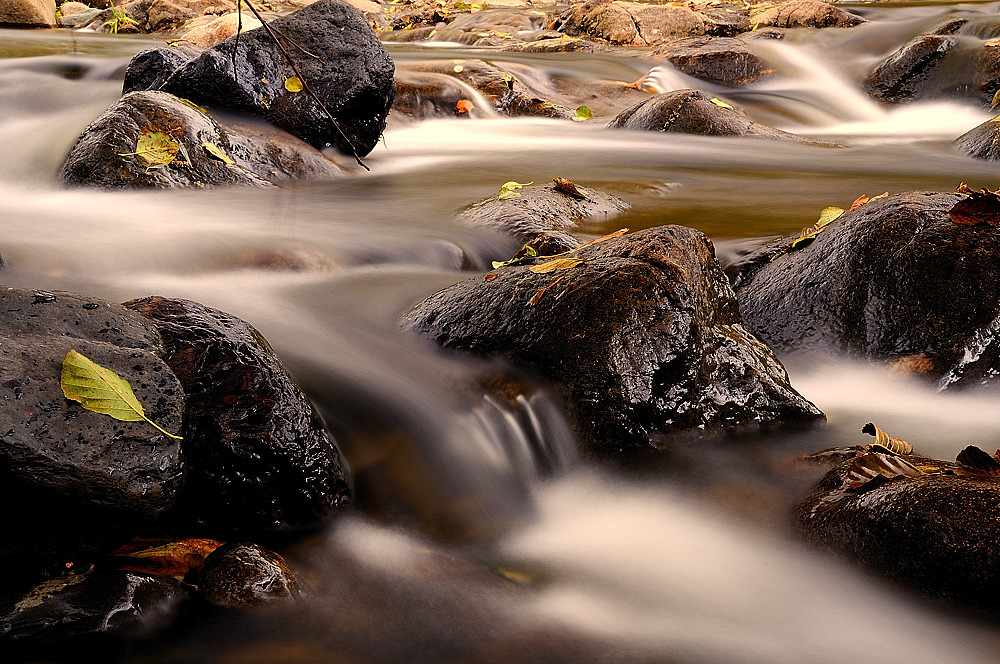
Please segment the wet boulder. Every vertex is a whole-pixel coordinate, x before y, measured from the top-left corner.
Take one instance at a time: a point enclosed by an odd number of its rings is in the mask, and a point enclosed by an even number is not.
[[[4,288],[0,292],[3,316],[0,322],[0,500],[7,506],[0,546],[0,560],[16,559],[42,565],[68,562],[112,550],[173,505],[184,478],[180,443],[145,422],[125,422],[86,409],[65,397],[60,385],[63,360],[71,348],[128,381],[148,417],[169,432],[180,432],[185,401],[182,387],[164,360],[164,348],[156,329],[133,311],[99,299],[71,293]]]
[[[957,41],[954,37],[942,35],[921,35],[911,40],[877,66],[865,82],[869,94],[878,101],[896,103],[924,98],[939,89],[938,81],[943,74],[939,66],[947,53],[956,45]]]
[[[541,254],[551,254],[577,247],[579,242],[572,233],[588,222],[599,223],[612,219],[631,209],[631,205],[617,197],[561,178],[546,184],[530,184],[511,191],[518,196],[494,195],[477,202],[460,211],[457,217],[472,225],[494,229],[512,236],[519,245],[532,244]]]
[[[799,351],[831,351],[876,360],[902,362],[942,381],[942,386],[962,384],[978,376],[987,380],[1000,366],[989,366],[990,354],[983,351],[997,346],[1000,295],[994,286],[1000,275],[1000,233],[995,225],[961,225],[951,220],[949,210],[966,197],[960,194],[910,192],[872,200],[832,221],[805,247],[790,251],[791,237],[776,241],[751,254],[741,268],[735,285],[746,327],[780,353]]]
[[[67,185],[106,188],[169,188],[232,185],[270,186],[284,180],[340,176],[342,169],[313,147],[284,132],[259,122],[218,121],[202,109],[187,101],[161,91],[141,91],[127,94],[87,127],[70,152],[60,171],[60,179]]]
[[[958,463],[934,460],[910,454],[896,454],[873,448],[830,450],[818,455],[835,464],[796,509],[799,529],[804,537],[821,548],[852,558],[883,576],[932,596],[993,610],[1000,609],[1000,571],[995,563],[1000,551],[1000,463],[974,446],[960,452]]]
[[[959,151],[971,157],[988,161],[1000,161],[1000,115],[975,127],[955,140],[955,145]]]
[[[751,83],[766,77],[774,72],[766,61],[750,51],[745,43],[739,39],[703,36],[678,40],[653,50],[653,54],[663,56],[677,69],[690,76],[704,80],[733,86]]]
[[[676,226],[666,226],[624,235],[614,234],[553,261],[546,257],[466,280],[426,298],[403,317],[401,325],[449,349],[504,357],[518,365],[533,369],[556,385],[565,401],[569,418],[586,450],[594,456],[627,456],[667,445],[670,435],[769,424],[812,421],[823,415],[789,385],[785,370],[771,351],[742,327],[733,293],[714,256],[711,242],[697,230]]]
[[[89,653],[95,652],[94,639],[126,639],[147,636],[167,626],[190,600],[188,588],[176,580],[123,571],[100,571],[51,578],[29,588],[13,588],[0,593],[0,643],[5,652],[30,656],[32,661],[41,656],[71,655],[69,661],[81,659],[79,651],[74,652],[74,644],[87,639]]]
[[[568,15],[567,33],[595,37],[619,45],[650,46],[677,38],[705,34],[707,21],[699,14],[686,6],[635,3],[616,0],[612,2],[592,2],[574,6]]]
[[[192,301],[152,297],[128,302],[124,305],[145,317],[164,339],[166,361],[183,384],[187,398],[184,429],[187,481],[173,517],[183,523],[202,521],[212,533],[280,534],[312,529],[322,524],[329,515],[351,500],[345,469],[338,451],[310,401],[288,375],[266,340],[248,322]]]
[[[297,76],[265,28],[248,31],[217,44],[193,59],[184,63],[161,82],[157,74],[144,83],[137,76],[131,79],[132,89],[155,87],[212,109],[223,109],[257,116],[319,148],[332,144],[345,154],[363,156],[373,149],[382,133],[394,94],[393,62],[374,34],[363,14],[341,0],[319,0],[305,8],[274,20],[269,26],[294,46],[287,48],[307,84],[322,104],[306,91],[290,91],[285,80]],[[331,123],[327,110],[336,121]]]
[[[792,0],[776,5],[764,3],[750,11],[749,24],[764,27],[791,28],[824,28],[831,27],[842,28],[851,27],[868,22],[864,18],[823,0]]]
[[[743,111],[720,99],[700,90],[686,89],[656,95],[618,114],[608,125],[608,129],[622,129],[684,133],[714,136],[752,137],[791,141],[815,141],[754,122]]]
[[[56,8],[54,0],[0,0],[0,26],[17,27],[55,27],[56,23],[55,14]]]
[[[206,559],[199,575],[199,594],[210,603],[229,608],[238,608],[295,599],[301,595],[297,578],[282,556],[273,551],[253,543],[228,543],[217,548]]]

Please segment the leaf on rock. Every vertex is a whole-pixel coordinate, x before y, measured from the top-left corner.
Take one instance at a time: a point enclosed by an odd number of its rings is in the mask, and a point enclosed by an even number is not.
[[[219,147],[213,143],[208,141],[203,141],[202,146],[211,156],[223,162],[228,166],[231,167],[235,166],[235,161],[231,158]]]
[[[289,92],[295,93],[300,92],[305,88],[302,81],[298,76],[292,76],[284,78],[284,88]]]
[[[587,198],[577,187],[572,181],[566,178],[557,177],[552,179],[555,185],[555,190],[578,199],[585,199]]]
[[[995,226],[1000,222],[1000,195],[996,192],[992,192],[984,187],[978,192],[972,190],[966,183],[962,182],[955,193],[963,194],[967,197],[957,202],[948,212],[949,216],[953,222],[963,225],[970,225],[987,224]]]
[[[529,266],[529,270],[537,274],[543,274],[557,271],[570,269],[585,261],[584,259],[573,257],[565,257],[561,258],[554,258],[542,264]]]
[[[790,243],[787,247],[788,250],[794,250],[801,249],[813,242],[818,234],[830,223],[837,219],[845,213],[845,209],[838,207],[826,207],[821,212],[819,219],[815,225],[803,229],[799,237]]]
[[[180,148],[180,144],[168,133],[151,125],[141,129],[138,135],[135,152],[129,153],[119,153],[119,156],[136,156],[142,165],[148,168],[156,168],[170,164],[175,158]]]
[[[191,571],[200,571],[206,557],[223,543],[211,539],[190,538],[169,542],[136,550],[124,547],[113,554],[118,562],[117,568],[121,570],[141,572],[160,577],[171,577],[183,580]]]
[[[977,474],[993,476],[1000,476],[1000,461],[977,446],[969,445],[958,454],[956,459],[958,463]]]
[[[465,114],[474,109],[474,105],[469,100],[461,99],[457,101],[455,109],[455,114],[460,115]]]
[[[920,477],[924,472],[900,457],[885,454],[878,452],[874,452],[855,457],[851,462],[846,470],[845,479],[849,489],[855,491],[866,491],[874,488],[889,480],[904,477]]]
[[[715,97],[710,99],[710,102],[722,108],[730,110],[735,110],[733,106]]]
[[[583,121],[588,120],[593,118],[593,114],[590,108],[584,105],[583,105],[576,108],[573,117],[572,115],[572,120],[577,121]]]
[[[867,204],[872,201],[888,197],[889,193],[885,191],[884,193],[874,197],[868,197],[867,195],[863,194],[856,199],[852,204],[850,210],[852,211],[862,206]]]
[[[168,437],[178,440],[182,437],[167,432],[148,418],[128,382],[111,370],[101,366],[76,351],[71,349],[63,360],[60,384],[66,398],[80,403],[83,408],[96,413],[108,415],[119,421],[146,421]]]
[[[503,184],[500,189],[498,195],[498,200],[506,200],[511,198],[520,197],[520,193],[516,192],[519,188],[533,184],[533,181],[523,184],[512,181],[508,181]]]
[[[493,261],[492,266],[494,269],[523,263],[533,259],[538,255],[534,247],[526,243],[520,250],[518,250],[512,258],[506,261]]]
[[[911,444],[904,440],[891,437],[885,432],[869,421],[863,428],[862,432],[875,437],[875,442],[869,445],[869,449],[874,447],[878,447],[894,455],[912,454],[913,448]]]

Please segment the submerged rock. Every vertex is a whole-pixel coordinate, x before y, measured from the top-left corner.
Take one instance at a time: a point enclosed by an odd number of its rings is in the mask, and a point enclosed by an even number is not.
[[[911,40],[877,66],[865,82],[871,96],[880,101],[896,103],[922,98],[938,91],[937,81],[943,75],[939,66],[947,53],[956,45],[957,41],[954,37],[939,35],[921,35]]]
[[[686,89],[656,95],[622,112],[608,124],[608,129],[626,129],[665,132],[675,132],[714,136],[731,136],[764,138],[780,140],[817,142],[806,138],[753,122],[744,112],[719,99],[699,90]]]
[[[941,377],[943,386],[992,381],[998,372],[1000,294],[994,286],[1000,278],[1000,233],[994,225],[961,226],[950,219],[949,210],[964,197],[958,194],[910,192],[874,200],[834,220],[801,250],[788,251],[789,237],[766,246],[747,257],[735,285],[744,321],[749,329],[779,353],[808,350],[838,352],[875,360],[904,361],[933,377]]]
[[[199,575],[199,594],[210,603],[229,608],[238,608],[298,598],[300,594],[298,580],[282,556],[273,551],[252,543],[229,543],[219,547],[207,557]]]
[[[340,176],[342,169],[317,150],[292,136],[267,125],[229,122],[223,126],[202,109],[185,100],[159,90],[128,93],[87,128],[71,150],[60,172],[60,180],[69,185],[108,188],[161,188],[242,185],[268,186],[283,180]]]
[[[131,89],[156,87],[208,107],[247,113],[264,119],[318,148],[333,145],[346,154],[366,155],[373,149],[382,133],[394,94],[393,62],[360,12],[341,0],[319,0],[305,8],[274,20],[269,25],[296,46],[288,48],[306,82],[321,102],[321,107],[307,91],[291,91],[286,88],[286,79],[297,76],[264,28],[248,31],[220,43],[181,65],[161,82],[159,73],[144,81],[136,77],[130,79]],[[338,121],[331,122],[324,108]],[[234,52],[237,75],[234,79]]]
[[[182,482],[183,467],[179,442],[166,436],[146,422],[123,422],[88,410],[65,397],[59,385],[63,360],[71,348],[118,374],[129,383],[149,418],[170,432],[180,432],[185,397],[180,384],[163,359],[164,348],[155,328],[139,315],[119,305],[77,294],[5,288],[0,290],[3,314],[0,324],[0,499],[7,508],[0,540],[0,560],[17,559],[35,564],[61,563],[109,551],[130,538],[173,504]]]
[[[995,563],[1000,549],[1000,464],[976,447],[974,456],[968,449],[959,455],[960,460],[972,457],[971,465],[933,460],[909,454],[898,455],[873,447],[868,449],[849,448],[824,452],[822,456],[838,462],[799,505],[797,515],[800,531],[807,540],[825,549],[850,556],[865,566],[895,581],[914,587],[926,595],[949,599],[993,610],[1000,608],[1000,571]],[[975,464],[975,457],[993,461],[989,468]]]
[[[351,499],[345,469],[338,451],[309,400],[292,381],[265,339],[248,323],[223,312],[190,301],[153,297],[127,302],[125,306],[140,313],[159,331],[166,348],[164,357],[185,388],[188,400],[184,426],[187,482],[174,516],[182,522],[200,520],[213,532],[256,534],[282,533],[313,529]]]
[[[403,325],[447,348],[503,356],[520,365],[533,368],[557,385],[566,402],[569,417],[587,451],[598,456],[629,455],[662,446],[670,434],[765,424],[812,421],[823,415],[790,387],[785,371],[771,351],[743,328],[729,284],[715,260],[711,243],[697,230],[675,226],[665,226],[605,240],[579,249],[560,267],[538,269],[547,259],[536,259],[535,264],[504,267],[484,277],[476,276],[426,298],[402,318]]]

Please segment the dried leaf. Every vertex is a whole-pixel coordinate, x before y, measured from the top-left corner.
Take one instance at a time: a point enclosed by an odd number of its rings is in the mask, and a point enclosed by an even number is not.
[[[465,114],[474,109],[474,105],[469,100],[461,99],[457,101],[455,109],[455,114],[460,115]]]
[[[715,97],[710,99],[710,102],[722,108],[730,110],[735,110],[733,106]]]
[[[593,114],[591,110],[586,106],[582,105],[577,108],[576,109],[572,118],[575,121],[583,121],[588,120],[593,118]]]
[[[584,261],[584,259],[573,257],[564,257],[562,258],[554,258],[544,263],[537,265],[533,265],[528,268],[533,272],[539,274],[543,274],[561,270],[566,270],[575,267]]]
[[[822,210],[819,219],[816,224],[810,227],[803,229],[800,236],[790,243],[787,248],[789,250],[795,250],[803,248],[812,242],[823,228],[833,221],[837,219],[845,213],[844,208],[834,207],[827,207]]]
[[[294,93],[301,92],[304,88],[302,80],[296,76],[293,76],[284,78],[284,88],[288,91]]]
[[[958,463],[978,474],[992,476],[1000,476],[1000,461],[977,446],[969,445],[958,454],[956,459]]]
[[[206,557],[223,543],[210,539],[190,538],[170,542],[137,550],[120,549],[113,554],[118,560],[117,569],[141,572],[160,577],[171,577],[182,579],[190,572],[199,570],[203,565]]]
[[[555,286],[568,275],[563,275],[548,285],[544,287],[535,293],[528,303],[531,306],[535,306],[540,300],[546,292]]]
[[[147,168],[155,168],[170,164],[175,158],[180,148],[180,144],[168,133],[151,125],[141,129],[138,135],[135,152],[131,153],[119,153],[119,156],[136,156],[140,163]]]
[[[963,181],[956,192],[968,196],[957,202],[949,211],[949,216],[953,222],[963,225],[972,225],[987,224],[995,226],[1000,222],[1000,195],[983,187],[978,193],[972,190]]]
[[[489,273],[484,276],[484,281],[488,282],[498,278],[499,275],[495,273]]]
[[[500,189],[498,195],[498,200],[506,200],[511,198],[520,197],[520,194],[516,191],[525,186],[533,184],[533,181],[523,184],[512,181],[508,181],[503,184]]]
[[[990,111],[994,110],[999,103],[1000,105],[1000,88],[994,95],[991,101]]]
[[[553,179],[556,190],[578,199],[585,199],[587,198],[576,186],[571,180],[565,178],[557,177]]]
[[[203,148],[213,157],[224,162],[227,166],[231,167],[235,166],[235,161],[226,154],[223,150],[213,143],[205,140],[202,144]]]
[[[911,444],[904,440],[891,437],[877,426],[870,422],[863,427],[862,432],[875,437],[875,442],[869,446],[869,448],[877,446],[895,455],[910,454],[914,451]]]
[[[145,421],[170,438],[181,440],[180,436],[170,434],[148,418],[128,382],[111,370],[101,366],[74,350],[70,350],[63,361],[60,384],[66,398],[80,403],[83,408],[96,413],[108,415],[119,421]]]
[[[920,469],[899,457],[875,452],[862,455],[853,459],[846,470],[845,480],[850,490],[857,491],[867,491],[889,480],[901,477],[918,477],[924,474]]]

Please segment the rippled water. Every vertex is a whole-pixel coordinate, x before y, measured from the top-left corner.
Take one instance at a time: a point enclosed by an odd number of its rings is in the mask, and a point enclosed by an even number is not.
[[[421,298],[512,252],[511,240],[456,222],[454,211],[494,192],[507,180],[543,182],[559,175],[619,195],[636,206],[629,215],[583,228],[590,233],[677,223],[699,228],[716,241],[723,259],[760,240],[811,226],[824,206],[850,204],[858,195],[921,189],[951,191],[960,181],[997,187],[995,166],[958,155],[950,141],[990,116],[975,105],[944,101],[887,110],[857,92],[857,78],[902,42],[951,16],[988,17],[999,10],[992,4],[858,6],[872,24],[754,45],[784,76],[741,91],[696,84],[745,106],[755,120],[847,147],[606,131],[602,123],[496,118],[407,122],[394,117],[383,141],[366,160],[372,173],[354,170],[344,179],[265,190],[115,193],[61,190],[54,182],[59,165],[81,129],[119,96],[123,67],[149,40],[65,33],[0,30],[0,243],[6,285],[88,292],[115,301],[155,294],[193,299],[247,318],[263,332],[321,409],[358,479],[364,513],[338,520],[328,532],[288,552],[312,585],[310,599],[299,607],[245,616],[219,616],[130,653],[132,661],[403,662],[996,662],[996,626],[984,617],[950,612],[802,547],[793,536],[789,511],[819,472],[794,462],[802,453],[860,441],[862,424],[871,420],[932,456],[951,458],[968,443],[1000,448],[1000,414],[994,394],[944,394],[876,367],[834,359],[799,357],[789,364],[794,386],[829,415],[827,426],[803,434],[732,439],[676,448],[652,469],[598,469],[580,461],[556,403],[538,385],[515,407],[481,399],[473,387],[499,373],[530,387],[533,380],[502,364],[452,357],[396,331],[395,318]],[[400,69],[431,60],[483,58],[527,68],[537,76],[632,81],[656,62],[593,54],[524,55],[410,45],[389,47]],[[330,272],[280,273],[240,267],[244,255],[276,248],[321,251],[339,266]],[[664,80],[695,86],[678,73]]]

